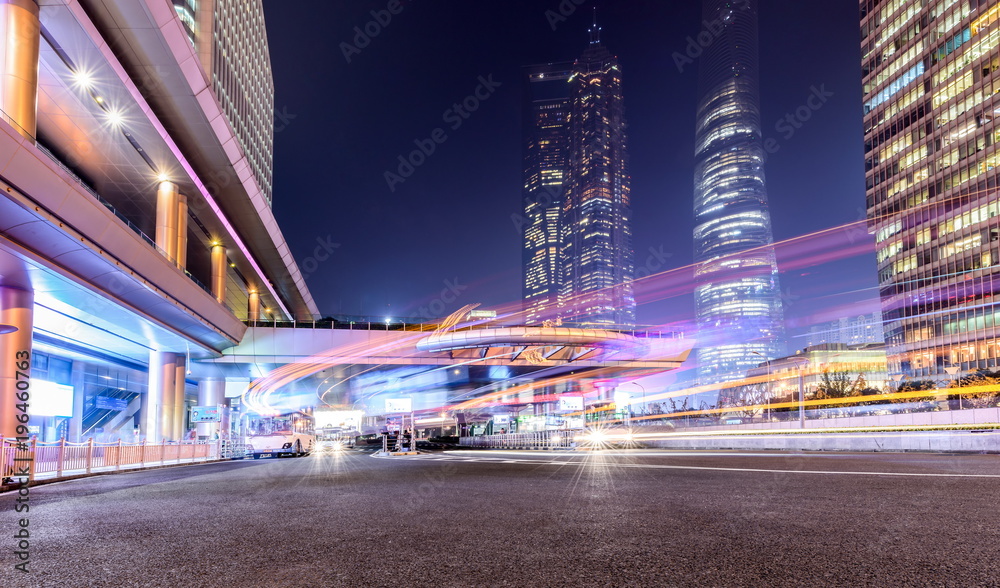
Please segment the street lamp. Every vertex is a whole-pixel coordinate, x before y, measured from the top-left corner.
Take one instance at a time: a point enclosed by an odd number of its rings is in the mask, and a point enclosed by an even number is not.
[[[954,378],[962,369],[958,366],[944,367],[945,372],[952,376],[952,381],[954,382],[958,379]],[[960,389],[957,393],[959,402],[959,409],[962,410],[963,408],[962,395]],[[956,384],[956,388],[960,388],[960,385]]]
[[[642,399],[643,409],[642,414],[645,416],[647,413],[647,408],[645,404],[645,390],[643,386],[637,382],[635,381],[634,381],[630,383],[639,386],[642,391]]]
[[[770,421],[770,411],[769,407],[771,394],[771,371],[770,360],[765,356],[759,352],[755,351],[751,351],[751,353],[759,356],[764,359],[767,367],[767,379],[765,387],[766,409],[765,418]]]

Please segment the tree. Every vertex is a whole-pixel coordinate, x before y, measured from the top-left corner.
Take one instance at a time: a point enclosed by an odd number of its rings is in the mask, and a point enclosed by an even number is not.
[[[949,388],[963,388],[974,387],[979,389],[973,392],[961,394],[963,401],[958,403],[958,395],[953,394],[948,396],[950,408],[956,408],[960,405],[964,407],[981,408],[997,406],[1000,399],[1000,371],[979,370],[975,373],[964,376],[949,384]]]

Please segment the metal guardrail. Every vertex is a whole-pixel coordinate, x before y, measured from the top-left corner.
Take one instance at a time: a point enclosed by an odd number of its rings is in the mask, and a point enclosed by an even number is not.
[[[20,443],[12,439],[3,439],[0,445],[0,479],[19,479],[28,478],[29,483],[40,477],[56,477],[112,471],[136,467],[200,462],[219,459],[219,441],[152,444],[125,444],[120,440],[116,443],[95,443],[92,439],[85,443],[71,443],[63,440],[53,443],[39,443],[33,440],[27,443]]]
[[[299,321],[276,321],[260,320],[243,322],[250,327],[318,329],[368,330],[433,332],[439,329],[440,324],[419,319],[404,319],[387,323],[383,321],[373,320],[363,317],[356,318],[327,318],[315,320]],[[597,329],[628,335],[639,338],[656,339],[682,339],[685,334],[678,332],[641,330]],[[465,331],[523,327],[527,325],[500,324],[494,323],[479,323],[481,324],[462,325],[449,331]],[[564,328],[577,328],[575,327],[560,327]]]
[[[574,430],[542,431],[523,433],[513,433],[464,437],[459,438],[459,446],[470,447],[500,449],[568,449],[575,446],[575,437],[583,431],[575,429]]]

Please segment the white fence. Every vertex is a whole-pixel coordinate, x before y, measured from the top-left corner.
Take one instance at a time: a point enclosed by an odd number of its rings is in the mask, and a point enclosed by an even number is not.
[[[28,443],[20,443],[11,439],[3,439],[0,445],[0,479],[14,479],[59,478],[64,476],[86,474],[152,466],[201,462],[219,459],[219,441],[152,444],[126,444],[120,440],[116,443],[96,443],[92,440],[85,443],[71,443],[64,440],[54,443],[39,443],[33,440]]]
[[[544,431],[524,433],[515,433],[487,435],[460,438],[459,442],[460,446],[487,448],[527,449],[559,449],[572,447],[575,436],[582,432],[578,430],[559,430],[557,431]]]

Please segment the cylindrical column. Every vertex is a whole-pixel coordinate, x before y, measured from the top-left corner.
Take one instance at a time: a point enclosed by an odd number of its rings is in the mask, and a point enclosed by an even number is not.
[[[17,438],[17,426],[23,423],[16,418],[24,412],[18,406],[26,395],[28,407],[31,403],[30,372],[33,319],[33,291],[11,287],[0,286],[0,325],[12,326],[18,330],[0,335],[0,438]],[[18,398],[18,393],[22,393],[22,398]]]
[[[217,379],[213,378],[199,381],[198,396],[198,406],[209,407],[223,405],[225,398],[225,387],[226,383],[224,379]],[[197,430],[198,437],[211,439],[218,432],[220,423],[197,423]]]
[[[178,357],[175,367],[175,385],[172,435],[175,440],[180,440],[185,439],[186,409],[186,367],[184,358]]]
[[[21,135],[33,141],[36,130],[38,74],[40,35],[39,9],[35,0],[0,0],[0,27],[3,31],[0,39],[0,107],[5,117]]]
[[[180,193],[178,196],[177,229],[176,262],[177,267],[182,270],[186,269],[188,235],[188,208],[187,197]]]
[[[157,246],[164,252],[168,259],[174,261],[177,257],[177,245],[179,201],[178,187],[174,183],[167,181],[162,181],[159,185],[157,197],[155,241]]]
[[[211,289],[214,296],[219,303],[224,302],[227,273],[226,248],[221,244],[216,242],[212,244],[211,255],[211,266],[212,270]]]
[[[68,439],[70,442],[77,443],[81,442],[82,433],[83,417],[85,402],[85,363],[75,360],[72,364],[71,381],[73,388],[73,413],[70,420]]]
[[[260,321],[260,298],[259,293],[256,289],[252,289],[249,293],[248,304],[249,302],[248,313],[248,321]]]
[[[165,412],[167,407],[172,408],[174,389],[176,354],[172,353],[152,351],[150,355],[147,391],[142,407],[141,432],[145,437],[147,443],[154,444],[170,436],[171,431],[164,433],[166,419]]]
[[[163,353],[164,358],[159,367],[162,386],[160,394],[160,414],[159,425],[160,437],[164,440],[174,441],[178,440],[174,435],[174,396],[177,392],[177,353]]]

